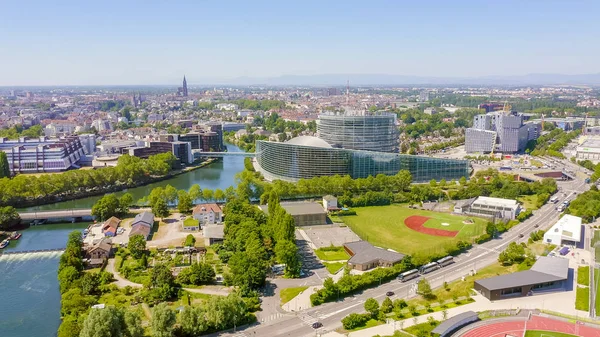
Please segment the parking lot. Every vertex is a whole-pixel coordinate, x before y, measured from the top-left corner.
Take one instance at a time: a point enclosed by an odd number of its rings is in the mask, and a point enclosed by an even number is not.
[[[342,227],[338,225],[329,225],[325,226],[311,227],[302,228],[309,238],[312,243],[318,248],[329,246],[331,245],[336,246],[341,246],[347,242],[359,241],[361,239],[348,227]]]

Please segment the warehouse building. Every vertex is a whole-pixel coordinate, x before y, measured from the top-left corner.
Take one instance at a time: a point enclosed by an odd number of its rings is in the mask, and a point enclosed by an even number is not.
[[[375,247],[367,241],[357,241],[353,242],[345,243],[343,247],[347,253],[351,256],[347,263],[351,268],[362,271],[368,270],[379,266],[382,267],[390,267],[398,263],[404,258],[403,254],[381,248]]]
[[[600,163],[600,138],[589,138],[576,148],[576,160],[589,160],[595,164]]]
[[[569,269],[569,263],[568,259],[553,257],[545,257],[541,256],[535,263],[530,270],[478,280],[474,281],[474,289],[480,293],[491,301],[510,298],[527,296],[554,291],[561,291],[565,290],[567,284]]]
[[[582,218],[566,214],[553,225],[544,235],[543,242],[558,245],[571,245],[575,246],[582,241],[581,234],[582,236]]]
[[[326,219],[327,213],[323,207],[319,203],[311,202],[281,202],[280,204],[283,209],[294,218],[295,224],[297,226],[309,226],[322,225],[326,224]],[[268,205],[262,205],[258,207],[266,213],[268,213]]]

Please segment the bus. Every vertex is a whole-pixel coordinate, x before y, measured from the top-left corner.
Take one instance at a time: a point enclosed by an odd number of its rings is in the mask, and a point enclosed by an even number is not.
[[[512,170],[512,167],[508,166],[503,166],[498,169],[501,171],[505,171]]]
[[[448,256],[438,260],[437,262],[440,267],[443,267],[451,264],[454,263],[454,260],[452,256]]]
[[[559,201],[559,200],[558,196],[554,196],[550,199],[550,203],[551,202],[555,204]]]
[[[436,262],[432,262],[425,265],[420,268],[420,273],[422,274],[426,274],[440,268],[439,264]]]
[[[419,272],[417,269],[413,269],[406,272],[402,273],[398,276],[398,278],[401,282],[405,282],[409,280],[417,277],[420,276]]]

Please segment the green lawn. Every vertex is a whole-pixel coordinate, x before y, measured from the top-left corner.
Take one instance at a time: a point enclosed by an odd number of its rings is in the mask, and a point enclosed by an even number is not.
[[[588,311],[589,309],[589,288],[585,287],[577,287],[576,294],[576,299],[575,308],[578,310]]]
[[[412,209],[402,205],[390,205],[388,206],[377,206],[354,208],[358,215],[350,217],[344,217],[344,222],[362,239],[368,241],[377,246],[389,248],[402,253],[410,255],[420,254],[429,255],[446,252],[446,247],[455,245],[458,240],[468,240],[485,232],[486,220],[479,218],[453,215],[448,213],[443,213]],[[460,231],[455,238],[429,235],[412,230],[404,225],[404,219],[412,215],[426,216],[431,218],[424,225],[425,227],[436,228],[453,231]],[[465,219],[473,219],[475,224],[462,224]],[[448,227],[441,224],[447,223]]]
[[[199,221],[193,218],[189,217],[190,218],[186,218],[183,222],[185,228],[186,227],[198,226],[199,222]]]
[[[344,333],[352,332],[369,328],[384,324],[386,322],[382,322],[375,319],[371,319],[365,323],[365,325],[349,330],[344,329],[342,328],[338,329],[339,332]]]
[[[597,288],[595,294],[596,294],[595,307],[596,312],[600,312],[600,290],[599,292]],[[600,270],[596,269],[594,269],[594,282],[596,282],[600,276]],[[598,282],[599,283],[600,285],[600,282]]]
[[[588,266],[582,266],[584,267],[579,267],[577,271],[577,283],[581,285],[588,286],[589,286],[590,280],[590,267]]]
[[[524,208],[528,210],[534,210],[538,209],[537,204],[537,195],[523,195],[518,197],[518,201],[522,203]]]
[[[280,292],[280,296],[281,302],[282,305],[288,302],[302,292],[308,288],[307,286],[302,286],[300,287],[295,287],[282,289]]]
[[[546,331],[534,330],[528,330],[525,335],[525,337],[577,337],[574,335],[557,332]]]
[[[333,261],[348,260],[350,257],[346,252],[343,247],[325,247],[315,250],[315,253],[320,260],[327,261]]]
[[[334,274],[343,267],[346,263],[341,262],[337,262],[329,263],[325,262],[323,263],[330,274]]]
[[[409,333],[416,336],[430,336],[433,329],[438,326],[440,322],[434,320],[433,324],[429,322],[422,323],[405,328],[404,330]]]

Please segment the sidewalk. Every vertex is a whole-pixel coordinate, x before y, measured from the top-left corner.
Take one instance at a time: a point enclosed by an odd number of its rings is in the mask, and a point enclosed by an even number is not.
[[[312,307],[310,299],[310,295],[315,294],[315,289],[319,290],[323,286],[311,286],[299,294],[291,300],[283,305],[282,309],[288,312],[295,312],[307,309]]]

